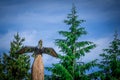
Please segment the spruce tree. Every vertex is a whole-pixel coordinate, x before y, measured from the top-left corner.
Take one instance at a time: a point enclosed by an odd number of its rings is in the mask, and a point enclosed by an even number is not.
[[[105,49],[102,50],[105,52],[99,55],[103,58],[102,59],[99,65],[100,69],[102,69],[101,74],[100,72],[101,75],[100,76],[102,80],[120,80],[120,39],[118,39],[118,35],[117,32],[115,32],[114,39],[110,44],[109,48]]]
[[[76,19],[79,17],[76,14],[76,9],[74,5],[73,6],[70,14],[68,14],[67,19],[68,20],[64,20],[65,23],[69,26],[70,26],[68,31],[59,31],[59,34],[63,36],[65,38],[61,39],[56,39],[55,44],[56,42],[56,44],[59,48],[61,53],[62,53],[64,54],[59,54],[59,56],[60,62],[57,64],[53,64],[53,67],[51,68],[47,67],[48,70],[52,71],[52,75],[53,77],[52,79],[69,80],[85,80],[89,79],[88,75],[86,75],[86,70],[90,69],[93,65],[94,66],[95,61],[91,61],[91,62],[85,64],[84,62],[78,62],[78,60],[82,57],[86,55],[84,54],[90,52],[91,49],[95,48],[95,44],[93,42],[87,41],[80,41],[80,37],[83,35],[86,35],[87,33],[84,27],[81,26],[82,23],[86,21],[84,20],[80,20]]]
[[[30,67],[30,58],[29,56],[25,54],[21,55],[15,53],[16,51],[20,49],[23,45],[23,43],[25,40],[25,39],[20,37],[18,33],[14,36],[14,40],[11,42],[10,46],[10,50],[9,54],[4,53],[1,60],[1,63],[0,67],[1,71],[0,76],[0,80],[24,80],[22,79],[26,80],[31,79],[30,76],[30,71],[29,73]]]

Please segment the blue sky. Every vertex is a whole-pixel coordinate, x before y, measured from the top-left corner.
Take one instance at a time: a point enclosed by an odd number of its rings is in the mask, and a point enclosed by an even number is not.
[[[26,41],[25,41],[24,45],[29,45],[36,46],[38,41],[42,39],[44,43],[44,46],[47,46],[54,47],[59,54],[59,50],[56,45],[55,47],[54,41],[55,39],[62,38],[58,33],[58,31],[63,30],[68,30],[68,26],[62,22],[66,19],[67,15],[68,14],[69,14],[71,10],[72,4],[74,1],[79,19],[83,19],[87,21],[81,25],[86,28],[86,29],[88,33],[86,36],[81,36],[83,37],[79,40],[85,40],[92,41],[98,45],[95,49],[91,50],[91,52],[81,59],[86,62],[87,62],[100,57],[98,56],[102,51],[102,49],[107,47],[109,42],[112,41],[114,32],[117,28],[119,35],[120,33],[120,0],[0,0],[0,54],[2,54],[2,52],[8,52],[10,48],[10,43],[13,39],[14,33],[15,35],[18,31],[19,32],[20,36],[25,37]],[[58,60],[47,55],[43,55],[44,65],[49,67],[52,63],[56,63]]]

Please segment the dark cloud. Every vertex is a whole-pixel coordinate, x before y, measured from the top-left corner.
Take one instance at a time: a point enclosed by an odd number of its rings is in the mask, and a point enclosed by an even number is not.
[[[9,6],[14,5],[23,4],[30,1],[31,0],[0,0],[0,6]]]
[[[67,15],[70,11],[72,3],[73,2],[75,3],[79,17],[81,17],[87,21],[87,23],[90,23],[89,27],[90,26],[94,27],[93,26],[97,28],[98,25],[112,27],[111,29],[113,29],[112,25],[113,26],[120,26],[119,20],[120,18],[120,10],[119,8],[120,4],[120,0],[58,0],[60,1],[56,0],[0,0],[0,27],[2,27],[0,30],[1,33],[6,32],[10,30],[25,29],[32,29],[33,25],[34,27],[34,28],[38,29],[37,26],[38,23],[40,23],[40,25],[38,26],[48,26],[48,24],[43,25],[42,22],[43,21],[48,19],[49,21],[49,16],[50,16],[51,21],[55,19],[52,19],[51,18],[54,16],[59,16],[62,14]],[[45,17],[47,15],[46,19],[40,19],[37,20],[38,16],[40,18],[44,18],[39,15],[43,15],[43,13]],[[38,20],[42,21],[41,22],[42,23],[38,22]],[[103,30],[103,27],[101,27],[102,29],[100,30]],[[63,19],[64,21],[64,17],[62,17]],[[59,21],[57,17],[56,19]],[[63,22],[58,22],[61,23]],[[30,25],[25,25],[28,24]],[[33,20],[33,24],[32,22]]]

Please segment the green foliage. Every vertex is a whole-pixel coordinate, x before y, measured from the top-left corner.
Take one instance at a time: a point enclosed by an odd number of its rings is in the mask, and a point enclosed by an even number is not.
[[[84,20],[80,20],[76,19],[79,17],[76,15],[76,11],[75,6],[73,6],[71,12],[71,14],[68,14],[67,20],[63,21],[69,26],[70,26],[68,31],[58,31],[60,32],[58,33],[64,37],[64,39],[56,39],[55,44],[56,42],[56,45],[60,48],[60,52],[64,53],[63,54],[59,54],[59,58],[60,60],[59,64],[54,64],[52,68],[46,68],[51,71],[52,71],[53,74],[51,74],[55,77],[60,79],[61,80],[76,80],[80,79],[85,80],[89,79],[87,75],[85,74],[86,70],[88,70],[93,66],[96,61],[93,61],[86,64],[83,61],[82,63],[84,64],[81,64],[81,62],[79,62],[80,64],[79,65],[77,61],[83,56],[85,56],[85,52],[86,53],[90,52],[91,49],[95,48],[95,44],[93,42],[87,41],[78,41],[81,39],[79,39],[82,35],[86,35],[88,33],[84,30],[86,29],[80,25],[84,22],[85,22]]]
[[[10,49],[10,53],[8,54],[4,53],[2,58],[0,60],[0,64],[1,62],[0,67],[0,72],[1,70],[0,75],[0,80],[24,80],[22,79],[28,80],[28,79],[30,80],[30,72],[29,74],[30,66],[30,58],[29,56],[25,54],[21,55],[14,53],[22,47],[22,43],[26,40],[24,38],[20,38],[19,34],[18,33],[14,36],[14,40],[11,42]]]
[[[54,67],[54,69],[47,67],[49,68],[45,68],[53,72],[53,76],[56,76],[54,77],[58,76],[57,77],[56,80],[58,78],[64,80],[72,80],[73,78],[71,74],[69,73],[67,69],[65,69],[65,67],[63,65],[59,64],[55,64]],[[58,72],[58,70],[59,70],[59,71]],[[65,75],[66,74],[68,75]],[[61,76],[62,76],[62,77],[61,78]],[[54,78],[53,77],[53,79],[54,79]]]
[[[114,39],[110,44],[109,48],[102,50],[105,52],[99,55],[102,57],[102,61],[100,62],[99,66],[103,71],[99,74],[102,74],[100,76],[102,80],[119,80],[120,78],[119,73],[120,75],[120,39],[118,39],[117,35],[119,34],[115,33],[114,38]]]

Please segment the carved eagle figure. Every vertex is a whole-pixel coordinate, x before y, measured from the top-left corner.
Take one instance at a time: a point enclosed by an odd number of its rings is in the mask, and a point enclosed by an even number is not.
[[[21,49],[16,52],[17,53],[21,54],[26,53],[34,52],[35,55],[39,54],[43,54],[44,53],[50,55],[54,57],[57,57],[58,56],[56,52],[53,48],[49,47],[43,47],[42,45],[42,41],[41,39],[38,43],[38,46],[37,47],[29,46],[25,46],[21,48]]]
[[[35,56],[34,61],[32,65],[32,72],[31,70],[32,74],[32,80],[44,80],[44,66],[42,58],[42,54],[45,53],[54,57],[58,57],[58,56],[54,49],[49,47],[42,47],[42,41],[41,39],[38,43],[38,46],[37,47],[29,46],[22,47],[21,49],[16,52],[17,53],[21,54],[26,53],[34,52]]]

